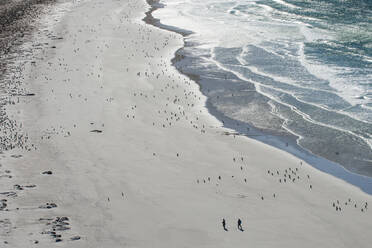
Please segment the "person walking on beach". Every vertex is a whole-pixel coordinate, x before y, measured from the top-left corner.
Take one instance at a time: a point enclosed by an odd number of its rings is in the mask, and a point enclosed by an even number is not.
[[[242,227],[242,222],[240,218],[238,220],[238,228],[240,231],[244,231]]]
[[[226,222],[224,218],[223,218],[222,222],[223,228],[225,231],[229,231],[228,230],[226,227]]]

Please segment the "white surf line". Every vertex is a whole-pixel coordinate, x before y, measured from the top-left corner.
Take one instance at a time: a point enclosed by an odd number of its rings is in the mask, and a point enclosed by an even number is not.
[[[372,145],[367,138],[365,138],[351,132],[351,131],[319,122],[311,119],[307,114],[303,113],[296,108],[292,106],[277,99],[275,99],[275,101],[285,106],[286,106],[301,116],[306,120],[314,124],[321,126],[326,127],[350,134],[351,135],[357,137],[361,139],[372,149]],[[232,73],[242,80],[244,81],[251,82],[256,86],[257,92],[269,98],[274,100],[271,95],[268,94],[261,91],[260,86],[270,88],[274,90],[277,90],[277,89],[269,87],[258,82],[252,81],[249,80],[239,73],[226,68],[218,62],[212,59],[202,58],[206,60],[211,60],[211,61],[216,63],[217,66],[226,71],[228,71]],[[283,93],[287,93],[288,92],[278,90],[279,91]],[[301,102],[303,101],[298,100]]]
[[[307,61],[307,60],[305,56],[304,49],[304,43],[299,43],[299,61],[303,67],[304,66],[310,73],[312,73],[310,69],[309,71],[310,64]],[[331,82],[332,83],[329,79],[325,78],[324,78],[320,75],[316,75],[318,78],[329,81],[330,83],[330,87],[334,88],[336,91],[337,92],[344,93],[333,86],[331,86]],[[338,96],[347,102],[352,105],[349,100],[344,97],[345,96],[339,95]],[[345,68],[335,68],[341,70],[345,70]],[[364,120],[357,120],[367,123],[369,122],[362,121]],[[331,72],[334,73],[333,71]],[[331,69],[333,70],[335,69]],[[348,116],[350,116],[349,114]]]
[[[308,26],[312,26],[311,25],[304,22],[301,19],[312,21],[322,22],[321,20],[300,15],[294,13],[290,13],[276,9],[275,9],[263,4],[256,4],[262,7],[265,6],[264,9],[269,10],[267,9],[271,9],[268,13],[273,13],[278,15],[279,17],[276,17],[271,14],[272,15],[263,15],[264,17],[268,17],[272,19],[269,21],[262,21],[260,22],[265,23],[271,25],[272,25],[273,21],[274,21],[282,25],[292,26],[300,24]],[[284,18],[279,18],[281,15]]]
[[[267,77],[272,78],[277,81],[284,84],[287,84],[300,89],[308,90],[308,89],[320,92],[324,92],[334,94],[339,91],[335,90],[336,91],[331,91],[323,89],[318,89],[311,87],[306,87],[299,85],[295,84],[293,80],[288,78],[285,78],[277,76],[270,75],[258,70],[256,67],[249,66],[245,65],[248,64],[243,57],[239,58],[238,57],[239,62],[244,64],[242,66],[236,65],[233,66],[243,67],[245,67],[257,74]],[[365,124],[371,124],[370,122],[360,119],[346,112],[346,113],[343,112],[344,108],[340,110],[336,110],[333,112],[338,113],[342,113],[351,118],[357,121],[361,122]],[[313,106],[315,106],[327,111],[332,111],[334,110],[330,109],[325,105],[319,105],[315,103],[305,103],[310,104]],[[285,93],[288,93],[299,101],[304,102],[299,99],[291,92],[282,91]],[[340,98],[341,98],[350,104],[347,100],[340,96]],[[288,81],[292,83],[285,82],[281,81],[283,80]],[[281,91],[281,90],[277,88],[273,88],[276,90]],[[354,107],[354,105],[352,105],[348,108]],[[265,48],[259,47],[267,51]],[[327,79],[323,79],[323,80],[328,81]],[[270,88],[270,85],[266,87]]]
[[[292,96],[297,100],[302,103],[307,104],[321,108],[327,111],[330,111],[326,109],[317,105],[311,103],[307,103],[302,101],[288,92],[278,89],[253,81],[249,80],[239,73],[228,69],[220,65],[221,69],[232,72],[234,74],[241,79],[245,81],[252,82],[254,83],[259,93],[264,95],[270,99],[275,100],[275,101],[288,107],[295,112],[301,116],[306,120],[314,124],[345,132],[360,138],[366,142],[372,148],[372,144],[370,144],[369,139],[363,137],[344,129],[340,127],[329,125],[330,124],[321,123],[312,119],[308,114],[302,112],[297,108],[293,106],[283,102],[277,98],[270,95],[259,90],[260,87],[264,87],[272,89],[286,94],[290,94]],[[258,88],[256,84],[258,84]]]
[[[317,91],[333,93],[335,92],[319,89],[317,89],[309,87],[304,87],[299,85],[287,83],[288,82],[283,82],[282,79],[287,79],[285,78],[270,75],[265,73],[263,73],[256,68],[256,67],[247,66],[243,66],[235,65],[241,67],[246,68],[259,75],[274,79],[274,80],[279,82],[285,84],[298,88],[306,90],[309,89],[316,91]],[[285,91],[279,88],[274,87],[274,86],[262,84],[264,86],[268,88],[282,92],[290,95],[297,100],[303,103],[310,104],[310,105],[318,107],[326,111],[331,111],[333,110],[329,109],[325,106],[312,103],[308,102],[304,102],[294,95],[297,93],[293,92]],[[294,82],[293,80],[289,79],[287,80]],[[333,112],[337,113],[337,110]]]
[[[299,141],[304,138],[302,135],[298,134],[295,132],[291,130],[286,126],[285,125],[289,120],[290,119],[286,118],[279,113],[276,109],[277,109],[275,105],[270,101],[268,101],[268,105],[272,108],[272,113],[277,116],[283,120],[283,124],[280,126],[284,129],[295,136],[299,137],[296,140],[296,144],[298,145],[310,153],[316,155],[309,150],[303,147],[299,144]]]
[[[299,9],[299,7],[292,4],[286,2],[282,0],[272,0],[272,1],[284,6],[285,6],[292,9]]]
[[[299,143],[302,138],[304,137],[296,133],[289,129],[284,125],[286,123],[283,123],[282,127],[290,133],[300,138],[296,139],[296,144],[311,154],[315,156],[318,156],[311,151],[304,147]],[[371,178],[365,175],[359,174],[355,172],[351,171],[342,165],[336,162],[332,161],[330,162],[335,163],[338,165],[342,168],[349,173],[353,175],[360,176],[364,178],[369,178],[367,179]],[[367,161],[368,162],[372,161],[372,160],[363,159],[359,159],[356,157],[353,158],[363,161]],[[278,113],[277,115],[285,121],[288,120]],[[272,106],[272,103],[268,102],[269,105]],[[275,106],[272,107],[276,108]],[[324,158],[327,160],[329,159]]]
[[[276,101],[290,108],[295,112],[301,116],[306,120],[314,124],[318,124],[318,125],[334,129],[345,132],[360,138],[366,142],[369,147],[372,147],[372,144],[365,138],[350,132],[350,131],[340,128],[326,124],[321,123],[311,119],[308,115],[299,111],[292,106],[284,103],[283,102],[276,99]],[[285,91],[270,87],[270,86],[263,85],[262,86],[285,93],[289,94],[293,97],[300,102],[305,103],[290,93]],[[304,89],[312,89],[316,91],[321,91],[335,93],[330,91],[325,90],[321,90],[313,88],[308,88],[295,85],[291,86],[298,87]],[[229,71],[235,74],[233,71],[224,67],[220,64],[217,61],[213,60],[216,64],[218,64],[220,68],[226,71]],[[306,103],[306,104],[310,104],[313,106],[315,106],[327,111],[331,111],[326,108],[325,107],[310,103]],[[239,73],[240,76],[236,75],[240,78],[245,81],[249,81],[249,80]],[[269,94],[264,93],[261,91],[258,92],[266,96],[271,99],[273,98],[268,95]],[[365,123],[369,123],[361,120],[357,120]],[[354,118],[348,115],[346,115],[352,118]],[[204,58],[202,58],[206,60],[208,59]],[[261,48],[265,50],[267,49]]]
[[[239,67],[245,67],[251,70],[251,71],[260,75],[268,77],[278,81],[281,83],[290,85],[294,87],[306,90],[311,89],[311,90],[324,92],[331,93],[335,93],[335,91],[325,90],[327,89],[321,89],[310,87],[306,87],[296,84],[295,81],[289,78],[271,75],[258,70],[256,67],[249,66],[246,64],[250,64],[242,57],[241,56],[241,60],[238,61],[242,63],[243,64]],[[284,59],[286,59],[286,58],[266,48],[256,45],[258,47],[263,50],[264,50],[269,53],[273,53],[278,56]],[[323,80],[328,81],[328,80],[320,78]],[[246,52],[246,48],[244,52],[245,54]],[[238,65],[233,65],[236,66],[240,66]],[[284,80],[285,82],[281,81]],[[307,69],[308,68],[304,67],[305,68]]]
[[[306,25],[310,25],[305,23],[304,24],[301,20],[297,20],[299,18],[308,20],[313,21],[317,21],[321,22],[323,20],[312,17],[305,16],[294,13],[289,13],[285,11],[277,10],[279,9],[274,9],[275,11],[280,13],[281,14],[294,18],[296,18],[297,23],[298,22]],[[293,10],[294,9],[300,9],[302,8],[295,5],[289,3],[284,0],[270,0],[272,1],[284,6],[285,6]],[[282,19],[278,19],[276,20],[280,20]]]

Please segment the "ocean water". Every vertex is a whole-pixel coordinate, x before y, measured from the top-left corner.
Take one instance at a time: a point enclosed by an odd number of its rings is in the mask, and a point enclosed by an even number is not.
[[[249,134],[254,129],[260,131],[260,135],[270,135],[285,139],[289,147],[292,142],[310,153],[340,164],[352,172],[372,177],[372,0],[366,0],[183,0],[162,0],[163,7],[152,14],[164,24],[194,32],[185,38],[186,46],[178,52],[184,59],[176,63],[177,68],[183,72],[197,77],[203,93],[208,96],[208,106],[238,130]]]

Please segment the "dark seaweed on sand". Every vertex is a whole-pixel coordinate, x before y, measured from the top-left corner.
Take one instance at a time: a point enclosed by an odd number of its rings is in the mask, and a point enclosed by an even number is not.
[[[10,53],[15,51],[17,46],[21,44],[24,40],[27,35],[29,35],[34,28],[33,26],[33,22],[42,12],[43,8],[46,4],[50,4],[56,2],[56,0],[1,0],[0,3],[0,71],[0,75],[5,74],[5,66],[7,62],[4,58]]]

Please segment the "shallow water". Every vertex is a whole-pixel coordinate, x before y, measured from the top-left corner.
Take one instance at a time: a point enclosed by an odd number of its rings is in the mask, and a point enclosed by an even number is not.
[[[351,171],[372,177],[372,28],[372,1],[316,0],[311,1],[297,0],[237,0],[233,1],[219,0],[196,1],[163,0],[165,7],[155,12],[154,16],[160,19],[162,23],[195,32],[186,37],[186,47],[180,52],[186,58],[175,65],[183,72],[198,75],[202,90],[208,97],[208,104],[223,116],[243,125],[252,126],[265,133],[295,140],[298,145],[312,153],[338,163]]]

